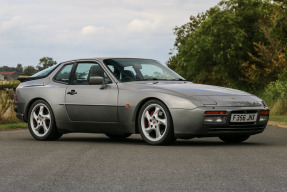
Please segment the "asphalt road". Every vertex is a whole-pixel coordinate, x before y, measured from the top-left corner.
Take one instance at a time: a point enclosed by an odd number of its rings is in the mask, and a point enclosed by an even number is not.
[[[51,142],[42,142],[34,140],[27,130],[7,131],[0,132],[0,191],[7,192],[27,191],[31,192],[48,191],[148,191],[250,191],[287,191],[287,129],[268,126],[264,133],[252,137],[246,142],[242,144],[228,145],[215,138],[210,138],[187,140],[179,140],[171,146],[150,146],[146,144],[136,135],[124,140],[112,140],[100,134],[72,134],[64,135],[60,140]]]

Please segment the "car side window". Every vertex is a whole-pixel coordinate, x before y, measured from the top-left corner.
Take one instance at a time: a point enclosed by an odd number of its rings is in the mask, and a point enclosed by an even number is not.
[[[71,72],[73,65],[74,64],[70,64],[66,65],[63,67],[62,68],[54,77],[53,80],[57,81],[58,82],[68,84],[69,82],[69,80]]]
[[[110,83],[112,82],[108,76],[104,71],[100,65],[96,63],[78,63],[73,79],[72,84],[75,85],[89,85],[89,78],[93,76],[99,76],[104,78],[106,84]]]

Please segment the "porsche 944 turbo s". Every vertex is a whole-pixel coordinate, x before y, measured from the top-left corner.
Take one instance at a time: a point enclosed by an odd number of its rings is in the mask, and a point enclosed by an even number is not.
[[[188,139],[196,137],[218,137],[225,142],[239,143],[246,140],[252,135],[263,132],[267,124],[270,111],[263,100],[249,93],[233,89],[216,86],[197,84],[187,81],[182,77],[157,61],[150,59],[126,58],[92,58],[67,61],[46,69],[28,78],[20,78],[21,84],[16,88],[17,98],[15,106],[17,117],[28,124],[30,132],[36,140],[57,140],[64,134],[74,132],[103,133],[112,138],[123,138],[139,133],[144,141],[152,145],[168,144],[178,139]]]

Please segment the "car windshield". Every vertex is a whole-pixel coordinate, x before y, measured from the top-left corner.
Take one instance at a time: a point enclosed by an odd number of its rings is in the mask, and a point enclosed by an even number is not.
[[[47,75],[55,69],[58,65],[54,65],[41,71],[31,76],[31,77],[35,77],[46,76]]]
[[[103,61],[106,66],[107,66],[117,79],[123,82],[134,81],[155,80],[184,80],[181,76],[177,74],[173,71],[159,63],[158,61],[146,59],[107,59]]]

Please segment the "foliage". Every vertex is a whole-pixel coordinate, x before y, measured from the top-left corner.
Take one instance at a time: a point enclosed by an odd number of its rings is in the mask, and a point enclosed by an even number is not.
[[[35,66],[28,66],[24,68],[24,74],[30,76],[36,73],[38,71],[33,67]]]
[[[287,116],[287,81],[283,81],[279,79],[277,81],[269,83],[267,87],[265,89],[262,95],[263,98],[271,109],[271,113],[274,114],[286,114]]]
[[[15,68],[17,73],[23,73],[23,68],[22,64],[17,64],[16,68]]]
[[[253,54],[249,52],[250,60],[243,63],[242,68],[247,81],[251,83],[248,83],[255,89],[261,90],[270,82],[276,81],[281,74],[286,73],[287,65],[286,55],[287,47],[287,33],[283,37],[282,26],[285,26],[287,29],[287,18],[283,9],[279,6],[274,6],[273,9],[272,14],[268,20],[261,20],[258,25],[259,28],[263,33],[266,40],[265,42],[261,41],[252,43],[254,44],[255,53]]]
[[[170,58],[167,64],[171,68],[187,79],[199,83],[213,84],[238,88],[250,91],[249,82],[244,78],[244,72],[241,68],[242,63],[251,60],[248,53],[253,54],[257,53],[252,42],[265,41],[264,33],[257,27],[261,19],[269,18],[272,11],[272,7],[270,1],[254,0],[230,0],[228,1],[222,1],[216,6],[201,14],[196,17],[191,16],[188,23],[180,27],[175,27],[175,33],[177,36],[174,46],[174,48],[177,53]]]
[[[15,67],[3,66],[1,68],[0,66],[0,71],[6,71],[11,72],[16,71],[16,68]]]
[[[18,122],[18,120],[14,111],[14,93],[13,89],[6,89],[0,91],[0,123],[7,123]]]
[[[40,59],[39,62],[39,63],[36,68],[37,68],[38,71],[41,71],[58,63],[52,59],[54,58],[48,57],[44,57]]]
[[[2,89],[2,91],[7,89],[11,89],[15,90],[20,83],[20,81],[10,80],[12,81],[0,81],[0,92]]]

